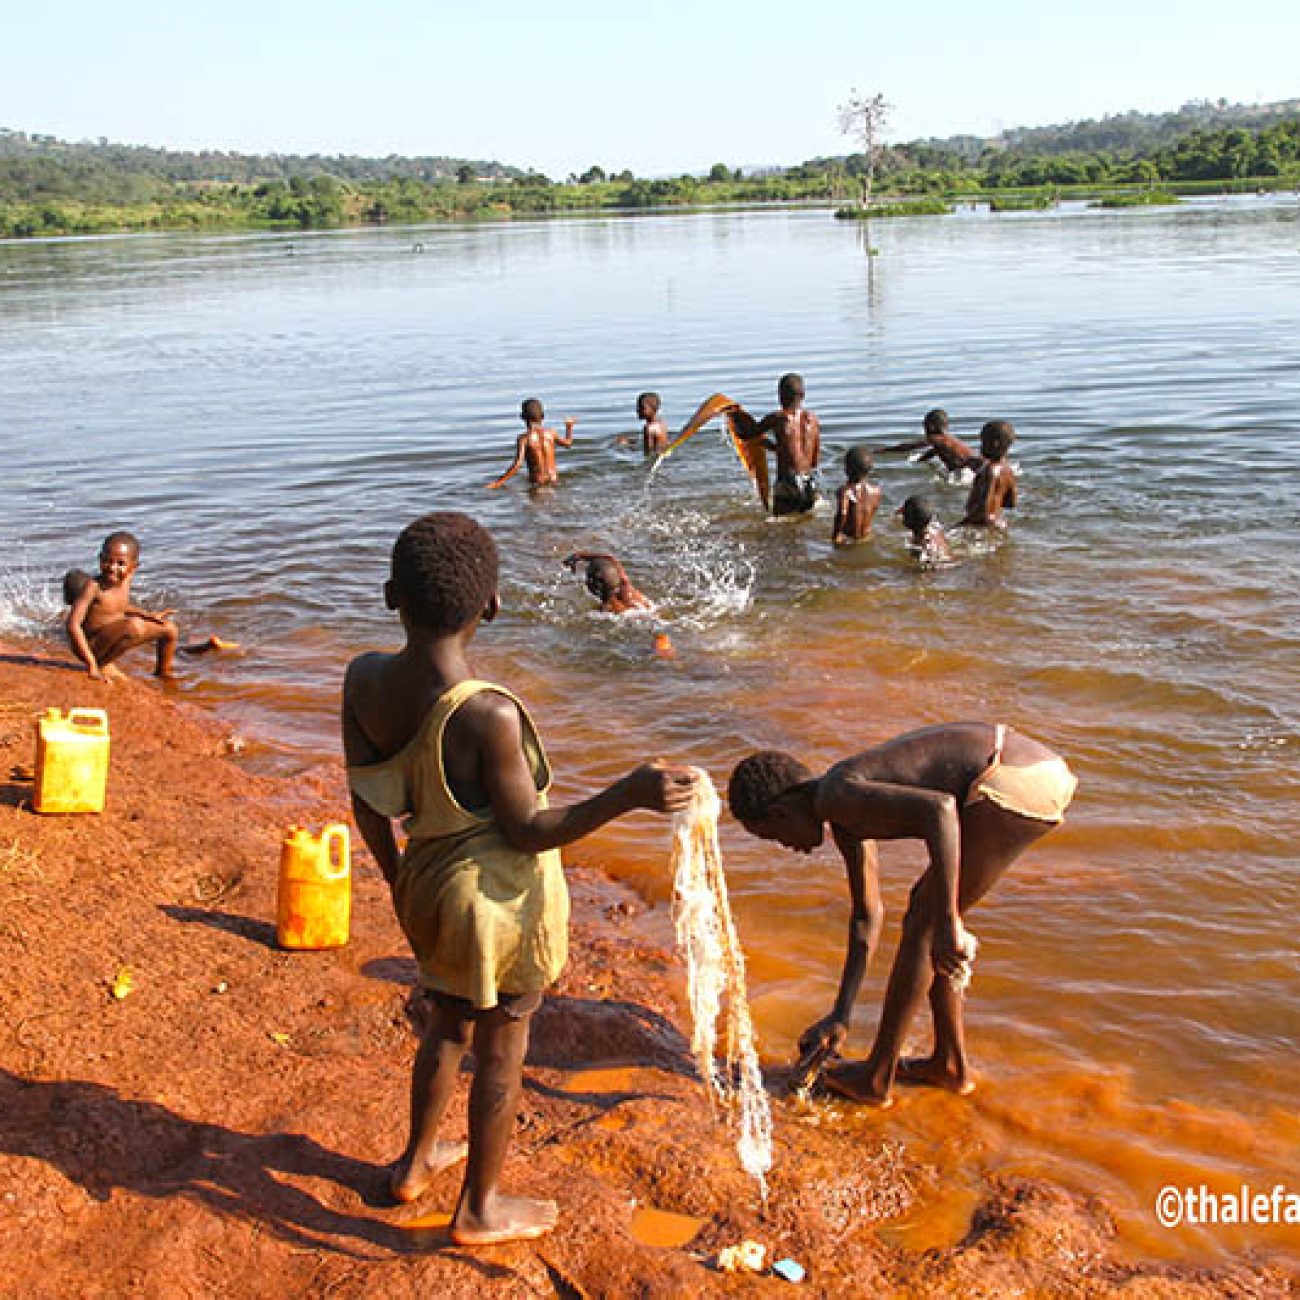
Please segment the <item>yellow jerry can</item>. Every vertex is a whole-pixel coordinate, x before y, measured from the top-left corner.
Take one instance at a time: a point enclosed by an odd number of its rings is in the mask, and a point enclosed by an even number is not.
[[[318,836],[299,826],[289,826],[282,844],[277,906],[277,941],[281,947],[291,949],[319,949],[344,946],[349,940],[351,897],[349,830],[345,824],[332,823]]]
[[[108,717],[104,709],[77,707],[66,712],[51,706],[36,724],[35,786],[33,805],[36,812],[46,814],[102,812],[106,794],[110,743]]]

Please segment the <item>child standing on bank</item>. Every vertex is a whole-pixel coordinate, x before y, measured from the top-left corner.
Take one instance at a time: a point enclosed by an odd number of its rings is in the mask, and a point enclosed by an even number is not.
[[[555,447],[572,447],[575,417],[565,418],[565,433],[563,437],[554,430],[544,426],[544,409],[540,399],[530,398],[521,403],[520,415],[526,426],[525,432],[518,437],[515,459],[506,472],[487,485],[491,489],[501,488],[522,466],[526,465],[531,486],[546,486],[558,482]]]
[[[869,536],[873,519],[882,500],[882,488],[867,481],[874,464],[870,450],[860,446],[849,449],[844,461],[846,481],[838,490],[836,512],[832,532],[833,544],[837,546],[850,545],[863,540]]]
[[[394,547],[384,600],[401,618],[407,642],[399,652],[363,654],[348,666],[343,689],[343,740],[357,825],[391,888],[396,913],[418,962],[422,986],[431,992],[434,1014],[416,1055],[411,1089],[409,1141],[392,1174],[392,1194],[402,1202],[418,1199],[438,1172],[460,1159],[463,1150],[436,1137],[466,1054],[472,1046],[476,1065],[470,1092],[468,1166],[450,1228],[453,1241],[468,1246],[537,1238],[555,1227],[556,1203],[502,1194],[499,1181],[517,1114],[531,1016],[566,962],[569,901],[558,850],[636,808],[675,813],[690,803],[697,776],[689,769],[645,763],[591,798],[559,809],[547,807],[551,772],[532,719],[511,691],[475,678],[467,656],[480,623],[493,621],[499,609],[497,548],[487,531],[463,514],[435,512],[403,529]],[[406,846],[399,850],[393,822],[405,818]]]
[[[236,649],[235,644],[212,636],[201,642],[179,647],[179,630],[171,618],[172,610],[148,611],[130,604],[131,581],[139,565],[140,546],[136,537],[128,531],[116,531],[105,538],[99,557],[100,572],[96,578],[77,568],[66,573],[63,580],[63,598],[70,607],[64,626],[72,649],[93,679],[112,681],[124,677],[115,662],[129,650],[152,643],[155,647],[155,675],[166,680],[174,676],[173,667],[177,650],[191,656],[218,650]]]

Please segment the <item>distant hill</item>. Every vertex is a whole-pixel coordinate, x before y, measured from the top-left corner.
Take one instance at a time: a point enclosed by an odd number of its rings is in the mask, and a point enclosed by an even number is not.
[[[0,128],[0,159],[9,171],[27,162],[50,178],[61,172],[85,181],[96,174],[135,178],[148,190],[150,181],[169,184],[222,183],[254,184],[300,178],[306,180],[325,175],[353,183],[386,182],[405,179],[427,182],[455,179],[462,168],[468,168],[477,179],[501,180],[524,176],[524,170],[493,161],[471,160],[443,156],[374,158],[348,155],[249,154],[216,150],[189,151],[113,143],[106,140],[68,142],[53,136]]]

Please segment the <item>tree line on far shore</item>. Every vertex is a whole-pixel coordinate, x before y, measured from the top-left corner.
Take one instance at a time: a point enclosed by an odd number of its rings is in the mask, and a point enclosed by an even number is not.
[[[0,238],[163,229],[330,228],[353,224],[393,224],[586,210],[783,202],[842,202],[856,194],[866,155],[819,159],[749,175],[720,162],[704,175],[649,179],[595,165],[562,181],[497,163],[438,158],[261,157],[219,152],[189,153],[97,142],[74,143],[0,129]],[[982,143],[966,136],[885,147],[876,163],[876,187],[884,195],[916,202],[990,196],[1004,207],[1036,205],[1070,193],[1300,187],[1300,103],[1232,115],[1224,106],[1189,106],[1169,116],[1134,114],[1061,128],[1035,128]],[[1080,141],[1114,140],[1112,147],[1078,148]]]

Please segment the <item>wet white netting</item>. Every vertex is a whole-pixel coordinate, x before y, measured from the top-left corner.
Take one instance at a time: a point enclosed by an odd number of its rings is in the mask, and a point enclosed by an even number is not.
[[[686,964],[688,998],[692,1017],[692,1050],[710,1097],[722,1102],[738,1125],[737,1150],[742,1167],[759,1182],[761,1193],[766,1197],[765,1175],[772,1165],[772,1123],[769,1101],[763,1086],[746,992],[744,959],[730,911],[717,834],[720,803],[711,779],[701,771],[698,791],[691,805],[674,818],[672,856],[674,887],[673,914],[678,948]],[[724,1017],[722,1060],[718,1059],[718,1021]]]

